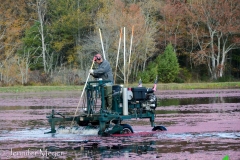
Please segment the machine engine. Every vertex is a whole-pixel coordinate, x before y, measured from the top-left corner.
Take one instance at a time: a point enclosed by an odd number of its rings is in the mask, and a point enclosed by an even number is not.
[[[154,92],[155,91],[150,88],[141,87],[137,87],[135,88],[131,88],[132,94],[133,95],[131,101],[130,99],[130,103],[139,103],[141,107],[143,110],[147,110],[152,111],[150,110],[155,110],[155,109],[157,106],[157,99],[154,93]]]
[[[151,94],[151,96],[150,94],[145,102],[142,102],[141,106],[146,110],[155,110],[155,109],[157,105],[157,99],[155,95],[153,94]]]

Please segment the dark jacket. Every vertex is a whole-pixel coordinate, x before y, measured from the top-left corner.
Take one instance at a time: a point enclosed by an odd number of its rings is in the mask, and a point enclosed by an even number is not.
[[[107,60],[103,60],[103,62],[99,64],[98,68],[94,70],[93,75],[94,78],[102,78],[104,80],[110,80],[113,84],[113,78],[112,69],[109,62]]]

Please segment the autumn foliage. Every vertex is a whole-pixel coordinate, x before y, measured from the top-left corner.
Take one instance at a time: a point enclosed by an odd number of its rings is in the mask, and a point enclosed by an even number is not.
[[[230,76],[240,77],[239,61],[240,33],[240,4],[238,0],[146,0],[139,1],[113,0],[75,0],[71,1],[61,0],[0,0],[0,79],[1,85],[5,85],[39,83],[50,83],[79,84],[84,81],[91,63],[92,55],[93,50],[102,53],[102,48],[99,33],[99,29],[101,30],[106,57],[112,65],[113,71],[116,71],[116,82],[122,83],[124,79],[124,66],[127,71],[127,79],[128,83],[137,81],[140,74],[152,67],[153,74],[149,81],[155,78],[155,74],[162,74],[156,72],[153,62],[157,57],[163,53],[169,43],[171,43],[177,56],[180,68],[184,68],[190,73],[198,75],[192,77],[203,77],[203,69],[205,77],[207,75],[209,80],[216,80],[227,75]],[[117,63],[117,55],[119,52],[119,58]],[[122,29],[125,28],[125,36]],[[126,64],[124,63],[124,53]]]

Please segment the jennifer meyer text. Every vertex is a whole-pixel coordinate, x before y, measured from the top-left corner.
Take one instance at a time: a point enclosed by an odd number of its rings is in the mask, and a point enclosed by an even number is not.
[[[28,150],[21,151],[18,149],[15,150],[11,148],[10,150],[0,150],[0,159],[5,157],[6,158],[29,158],[33,157],[46,158],[52,158],[57,159],[59,157],[63,156],[64,154],[63,152],[57,151],[49,151],[46,149],[40,149],[34,150],[29,148]]]

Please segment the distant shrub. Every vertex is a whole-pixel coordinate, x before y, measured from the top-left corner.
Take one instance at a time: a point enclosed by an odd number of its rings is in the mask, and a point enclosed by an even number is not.
[[[150,79],[150,76],[148,75],[148,71],[142,71],[144,72],[140,72],[138,76],[138,79],[142,78],[141,79],[144,84],[145,83],[149,83]]]
[[[176,83],[184,83],[184,80],[182,78],[178,77],[176,77],[174,81]]]
[[[229,75],[224,75],[226,76],[220,77],[215,81],[218,82],[229,82],[234,81],[234,78],[233,77]]]
[[[187,68],[180,68],[179,73],[175,80],[173,81],[177,83],[191,82],[192,78],[192,74],[189,72]]]

